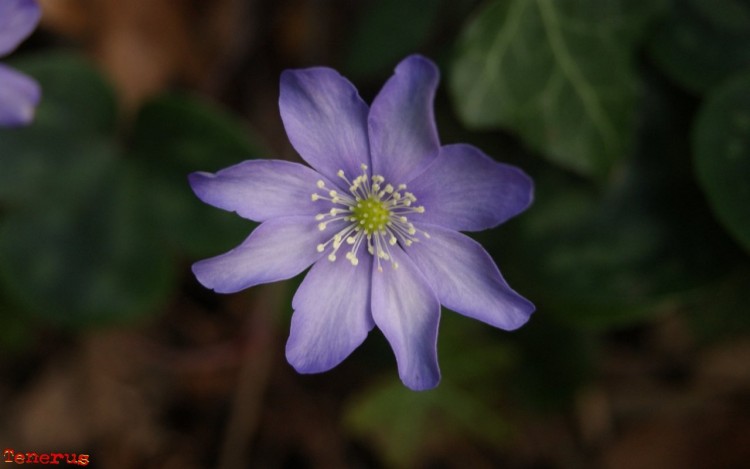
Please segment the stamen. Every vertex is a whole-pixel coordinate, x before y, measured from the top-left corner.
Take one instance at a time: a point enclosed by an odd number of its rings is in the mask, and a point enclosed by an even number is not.
[[[366,250],[375,259],[377,271],[382,272],[381,260],[390,263],[393,269],[400,267],[393,257],[391,248],[399,244],[405,248],[420,240],[416,237],[421,235],[426,239],[430,238],[428,234],[416,229],[407,216],[412,213],[424,213],[424,206],[411,206],[418,200],[414,194],[406,191],[406,184],[400,184],[394,188],[393,184],[386,184],[384,176],[376,174],[368,177],[368,166],[362,163],[361,167],[362,173],[350,181],[343,170],[337,171],[336,175],[348,185],[348,193],[340,193],[334,189],[329,190],[322,179],[316,182],[317,189],[325,189],[326,194],[312,193],[311,201],[325,200],[334,205],[315,217],[320,231],[326,230],[329,223],[336,221],[344,221],[344,226],[327,241],[316,246],[316,250],[321,253],[331,246],[327,259],[332,262],[336,262],[338,249],[345,243],[348,247],[345,257],[353,266],[357,266],[359,262],[357,255],[362,244],[366,241]]]

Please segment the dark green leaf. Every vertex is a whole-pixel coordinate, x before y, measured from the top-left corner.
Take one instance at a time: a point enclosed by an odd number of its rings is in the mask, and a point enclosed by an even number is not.
[[[416,392],[406,389],[399,380],[373,389],[352,402],[345,411],[346,425],[355,433],[371,441],[387,459],[390,467],[414,467],[417,461],[426,456],[429,448],[458,435],[468,435],[474,440],[486,445],[496,447],[507,443],[511,434],[511,430],[505,418],[493,407],[469,392],[444,382],[436,389],[423,392]]]
[[[666,21],[654,36],[650,45],[650,52],[655,61],[670,78],[691,91],[702,93],[721,82],[734,73],[750,66],[750,4],[742,0],[681,0],[675,2]]]
[[[711,94],[699,113],[694,129],[694,144],[695,168],[700,184],[707,195],[714,212],[726,229],[750,252],[750,72],[737,77]]]
[[[511,262],[499,264],[511,284],[527,295],[543,309],[560,318],[587,327],[610,327],[639,320],[658,312],[659,308],[722,276],[737,254],[737,249],[714,221],[702,195],[695,185],[689,163],[690,159],[689,130],[692,119],[681,97],[668,93],[666,88],[649,83],[635,152],[611,186],[601,191],[572,177],[547,170],[538,174],[535,180],[537,191],[534,205],[502,232],[515,228],[516,239],[490,248],[502,262],[505,257]]]
[[[195,171],[215,171],[265,153],[260,145],[254,143],[248,129],[216,108],[195,98],[184,96],[165,96],[157,99],[146,105],[138,117],[133,135],[133,150],[144,185],[143,189],[153,207],[154,221],[161,229],[165,236],[194,257],[211,255],[234,246],[250,232],[252,224],[236,215],[205,205],[193,193],[188,184],[187,175]]]
[[[508,372],[515,362],[514,349],[507,344],[507,336],[479,322],[446,310],[441,317],[439,348],[442,381],[436,389],[423,392],[415,392],[405,388],[399,380],[369,390],[350,403],[346,410],[346,422],[354,432],[368,439],[385,454],[390,464],[396,467],[412,467],[434,445],[458,436],[467,436],[482,445],[497,446],[507,443],[511,433],[510,426],[497,407],[502,397]]]
[[[190,171],[202,170],[215,171],[229,165],[263,154],[262,146],[255,143],[248,128],[222,111],[217,107],[197,98],[184,95],[167,95],[158,98],[146,104],[138,115],[132,138],[132,149],[138,156],[152,161],[158,165],[169,164]]]
[[[17,211],[5,218],[0,226],[0,276],[14,300],[28,309],[54,323],[75,326],[121,321],[149,312],[165,299],[172,280],[171,263],[143,214],[144,201],[131,176],[123,167],[117,171],[103,176],[99,187],[73,204],[55,205],[52,199],[47,207],[38,207],[33,211]]]
[[[95,185],[99,185],[101,175],[109,171],[116,160],[116,155],[112,148],[112,143],[102,137],[94,136],[79,138],[63,130],[34,124],[30,127],[19,129],[0,129],[0,146],[2,153],[0,160],[0,202],[11,208],[22,205],[44,204],[52,201],[56,204],[63,204],[66,200],[76,199]]]
[[[467,125],[477,128],[505,127],[517,132],[527,144],[557,163],[584,174],[600,176],[606,174],[615,162],[628,152],[633,130],[633,109],[636,87],[632,64],[633,56],[647,24],[661,8],[663,2],[650,0],[512,0],[491,2],[464,31],[450,75],[450,88],[460,116]]]
[[[98,181],[100,173],[111,167],[114,153],[102,147],[112,144],[104,141],[104,135],[114,133],[116,111],[114,94],[99,72],[85,60],[75,55],[62,53],[53,53],[30,56],[15,62],[15,66],[37,79],[44,92],[33,125],[19,129],[0,129],[0,201],[10,205],[54,199],[58,203],[88,189]]]

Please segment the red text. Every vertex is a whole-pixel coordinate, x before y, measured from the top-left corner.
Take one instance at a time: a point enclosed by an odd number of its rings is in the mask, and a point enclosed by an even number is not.
[[[53,464],[57,465],[63,463],[85,466],[89,464],[90,458],[89,454],[66,453],[48,453],[26,452],[17,452],[12,449],[5,449],[3,452],[3,460],[5,463],[28,464]]]

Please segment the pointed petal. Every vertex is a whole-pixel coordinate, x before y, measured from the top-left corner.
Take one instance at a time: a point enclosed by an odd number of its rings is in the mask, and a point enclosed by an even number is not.
[[[386,83],[373,102],[368,121],[373,173],[384,176],[385,180],[395,185],[407,182],[420,173],[439,152],[439,143],[433,111],[433,101],[439,78],[439,71],[432,61],[417,55],[413,55],[403,60],[395,69],[395,73]]]
[[[33,32],[41,16],[41,11],[35,0],[2,0],[0,3],[0,56],[3,56],[11,52],[24,40]]]
[[[401,380],[408,387],[414,390],[423,390],[435,387],[440,379],[437,357],[437,336],[440,313],[440,305],[435,295],[425,279],[410,259],[396,246],[390,251],[399,266],[396,270],[387,262],[382,265],[382,272],[373,265],[372,296],[372,312],[374,321],[381,330],[390,344],[395,354]]]
[[[326,241],[335,233],[332,226],[325,231],[319,231],[315,219],[311,215],[271,219],[259,225],[241,245],[224,254],[197,262],[193,265],[192,270],[201,284],[220,293],[233,293],[260,284],[273,282],[290,278],[300,273],[323,255],[316,250],[317,244]]]
[[[12,69],[0,64],[0,126],[5,127],[14,127],[29,124],[33,119],[36,107],[39,101],[41,92],[38,83],[34,80]]]
[[[417,198],[417,204],[425,207],[425,213],[413,215],[413,221],[437,225],[459,231],[479,231],[493,227],[522,212],[531,204],[533,197],[533,182],[525,173],[516,167],[496,162],[473,146],[464,144],[442,146],[439,157],[419,176],[408,184],[408,188]]]
[[[236,212],[242,217],[258,221],[264,221],[271,218],[299,215],[312,215],[328,210],[330,205],[323,201],[311,201],[311,195],[317,191],[316,182],[324,178],[310,168],[300,164],[275,160],[250,160],[224,169],[215,174],[200,172],[190,174],[189,179],[190,184],[197,196],[204,202],[223,209]]]
[[[360,97],[355,87],[337,72],[328,68],[319,67],[300,70],[287,70],[282,73],[279,106],[282,120],[288,136],[293,146],[303,159],[319,172],[339,184],[336,174],[342,168],[350,179],[361,173],[360,164],[370,164],[367,130],[367,119],[368,107]]]
[[[411,245],[406,252],[427,279],[433,290],[437,293],[440,303],[451,310],[505,330],[513,330],[525,324],[534,310],[534,305],[511,289],[503,278],[491,257],[477,242],[460,233],[435,226],[419,225],[418,229],[428,232],[431,237]]]
[[[286,356],[289,363],[300,373],[314,373],[326,371],[341,363],[355,349],[362,343],[374,325],[370,309],[371,265],[371,256],[363,255],[360,262],[356,267],[342,257],[333,262],[323,258],[314,265],[296,292],[292,303],[294,310],[292,318],[290,335],[286,347]]]

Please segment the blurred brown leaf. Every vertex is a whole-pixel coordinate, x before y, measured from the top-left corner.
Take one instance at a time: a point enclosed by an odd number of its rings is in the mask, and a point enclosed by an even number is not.
[[[132,109],[149,96],[176,84],[183,84],[202,89],[210,87],[222,78],[215,76],[221,72],[222,65],[250,42],[247,12],[254,2],[235,0],[213,0],[209,2],[193,0],[40,0],[44,11],[43,26],[80,44],[95,57],[116,85],[123,105],[128,109]]]

